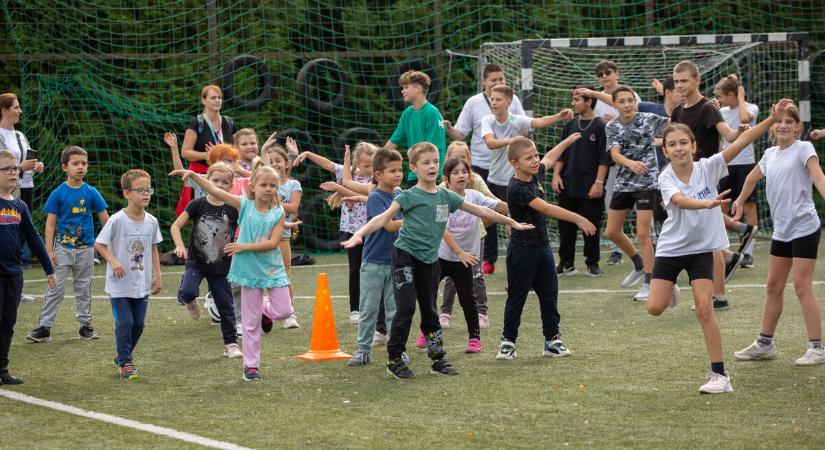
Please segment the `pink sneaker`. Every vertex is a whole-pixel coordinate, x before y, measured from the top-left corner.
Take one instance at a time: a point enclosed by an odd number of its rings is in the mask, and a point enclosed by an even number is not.
[[[479,353],[482,351],[482,347],[480,339],[476,338],[471,338],[468,342],[467,346],[465,349],[465,353]]]
[[[426,339],[422,331],[417,339],[414,345],[418,348],[426,348],[427,344]]]

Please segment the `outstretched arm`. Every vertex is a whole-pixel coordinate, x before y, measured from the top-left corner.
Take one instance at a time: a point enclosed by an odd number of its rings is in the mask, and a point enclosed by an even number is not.
[[[494,134],[490,133],[483,136],[483,139],[490,150],[494,150],[502,148],[507,146],[511,143],[516,139],[515,137],[507,138],[502,138],[500,139],[496,138]]]
[[[241,199],[240,197],[225,191],[215,186],[212,182],[190,170],[175,170],[169,173],[170,176],[181,176],[184,180],[189,179],[193,180],[197,184],[205,191],[216,198],[237,209],[240,209]]]
[[[545,128],[555,123],[560,121],[567,120],[573,117],[573,111],[570,109],[563,109],[558,113],[553,115],[536,118],[531,120],[530,124],[533,129]]]
[[[177,137],[174,133],[170,132],[165,132],[163,139],[166,144],[170,148],[174,170],[183,170],[184,168],[178,149],[178,144]]]
[[[342,242],[342,246],[346,248],[351,248],[363,243],[363,237],[372,233],[382,228],[401,210],[401,206],[397,201],[393,201],[386,211],[377,216],[373,217],[370,221],[358,230],[353,235],[349,240]]]
[[[614,106],[613,105],[612,95],[606,93],[584,88],[579,88],[575,90],[573,95],[578,96],[591,98],[595,98],[610,106]]]
[[[570,146],[581,138],[581,133],[578,132],[573,133],[558,144],[545,154],[541,161],[546,168],[552,167]]]
[[[511,218],[503,215],[495,211],[488,208],[479,206],[466,201],[460,206],[460,209],[483,219],[489,222],[499,223],[509,225],[514,229],[519,230],[528,230],[535,227],[531,224],[522,224],[517,222]]]
[[[749,145],[760,136],[769,130],[771,126],[775,123],[776,117],[787,109],[793,102],[788,99],[781,99],[771,110],[771,115],[756,126],[745,131],[723,151],[723,157],[726,163],[734,159],[743,149]]]
[[[758,164],[756,165],[747,176],[740,193],[739,197],[735,199],[732,205],[733,219],[735,220],[739,220],[744,212],[744,204],[746,200],[751,194],[756,187],[757,183],[765,177]]]
[[[730,189],[729,189],[719,194],[713,199],[702,200],[690,198],[680,193],[676,193],[671,197],[670,202],[680,209],[692,210],[707,209],[711,209],[724,204],[730,203],[732,199],[724,198],[730,193]]]
[[[305,151],[298,155],[293,163],[293,167],[298,167],[304,160],[308,159],[314,163],[319,166],[324,170],[328,172],[335,172],[335,163],[324,157],[316,154],[310,151]]]
[[[576,224],[586,235],[590,236],[596,234],[596,228],[589,220],[578,214],[548,203],[542,199],[537,197],[532,200],[528,203],[529,207],[547,216]]]

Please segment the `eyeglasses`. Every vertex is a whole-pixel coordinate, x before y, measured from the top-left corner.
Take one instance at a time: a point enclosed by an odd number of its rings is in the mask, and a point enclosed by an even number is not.
[[[607,71],[602,71],[596,72],[596,76],[598,77],[607,76],[611,75],[613,72],[612,70],[605,70]]]
[[[18,166],[10,166],[6,167],[0,168],[0,173],[7,175],[11,175],[16,173],[20,170]]]
[[[142,188],[128,189],[129,192],[136,192],[140,194],[146,195],[150,195],[154,193],[154,189],[150,187],[148,188],[144,188],[140,187]]]

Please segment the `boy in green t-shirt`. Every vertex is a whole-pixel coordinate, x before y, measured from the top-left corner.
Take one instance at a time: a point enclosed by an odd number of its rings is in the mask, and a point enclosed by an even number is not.
[[[397,310],[391,326],[392,331],[388,345],[389,359],[386,370],[397,379],[413,378],[414,374],[402,359],[409,333],[417,299],[421,310],[421,331],[426,335],[428,355],[432,360],[431,373],[454,376],[458,372],[444,357],[443,340],[436,305],[436,298],[440,274],[437,253],[440,242],[444,234],[449,214],[459,209],[492,222],[508,224],[515,230],[533,229],[532,225],[521,224],[492,210],[468,203],[455,193],[437,186],[436,182],[440,160],[438,150],[432,143],[417,143],[409,150],[410,166],[417,176],[417,185],[404,191],[396,197],[385,212],[373,218],[342,245],[347,248],[359,245],[364,236],[379,230],[401,210],[404,214],[404,221],[394,246],[391,268]]]
[[[438,177],[441,178],[446,151],[446,139],[442,116],[437,107],[428,102],[427,94],[431,81],[427,74],[419,71],[408,71],[398,79],[402,89],[403,100],[410,105],[403,112],[396,129],[385,145],[385,148],[395,149],[399,146],[406,147],[410,149],[419,142],[428,142],[432,144],[438,149],[439,159]],[[412,188],[416,183],[416,173],[411,169],[407,176],[408,186]]]

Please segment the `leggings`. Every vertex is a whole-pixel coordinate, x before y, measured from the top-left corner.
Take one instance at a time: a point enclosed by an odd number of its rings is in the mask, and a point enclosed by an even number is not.
[[[269,292],[269,300],[264,303],[264,288],[249,288],[241,286],[242,304],[243,342],[242,348],[243,352],[244,367],[258,368],[260,360],[261,320],[263,315],[274,320],[282,320],[288,318],[293,312],[288,286],[266,288]]]

